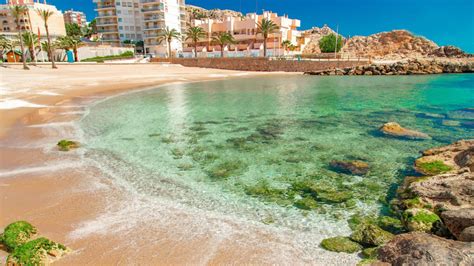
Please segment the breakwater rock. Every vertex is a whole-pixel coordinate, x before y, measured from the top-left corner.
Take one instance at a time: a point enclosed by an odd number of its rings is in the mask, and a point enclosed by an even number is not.
[[[329,75],[365,75],[369,76],[374,75],[422,75],[431,74],[454,73],[474,73],[474,61],[465,60],[459,61],[422,60],[415,59],[413,60],[400,61],[392,64],[374,64],[361,66],[342,68],[338,68],[326,70],[310,72],[305,72],[305,74],[312,75],[320,75],[324,76]]]

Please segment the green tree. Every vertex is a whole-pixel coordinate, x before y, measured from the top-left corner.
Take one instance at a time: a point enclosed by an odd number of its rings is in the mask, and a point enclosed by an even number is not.
[[[169,27],[166,27],[166,29],[161,31],[158,35],[158,43],[160,43],[160,44],[164,41],[166,41],[168,48],[168,58],[171,58],[172,54],[171,47],[171,43],[173,40],[174,39],[179,39],[181,34],[175,29],[169,29]]]
[[[326,53],[336,52],[336,35],[332,33],[321,38],[319,45],[321,52]],[[340,34],[337,38],[337,52],[339,52],[341,49],[343,45],[343,40]]]
[[[91,36],[98,33],[97,32],[96,19],[93,19],[89,24],[84,27],[83,26],[82,32],[83,30],[82,35],[85,37],[89,38],[93,37]]]
[[[77,36],[82,37],[83,33],[81,28],[78,24],[74,23],[67,23],[65,24],[67,36]]]
[[[196,26],[192,27],[189,27],[186,32],[185,35],[186,36],[185,40],[187,40],[191,39],[193,42],[195,56],[197,59],[198,54],[197,51],[198,41],[203,38],[206,37],[206,33],[203,28]]]
[[[23,19],[25,15],[28,11],[28,6],[16,5],[12,7],[11,6],[11,10],[12,14],[15,19],[16,25],[19,32],[18,36],[21,49],[23,68],[25,70],[29,70],[29,68],[26,64],[26,59],[22,33],[23,29],[21,28],[20,19]]]
[[[54,14],[54,12],[50,10],[46,10],[38,9],[37,11],[38,15],[42,18],[45,27],[47,38],[48,47],[47,45],[48,50],[48,54],[52,64],[52,68],[55,69],[57,69],[57,67],[54,60],[53,49],[53,45],[51,44],[51,40],[49,32],[49,28],[48,21],[50,17]]]
[[[226,32],[220,32],[218,33],[212,37],[212,42],[220,46],[221,50],[221,58],[225,57],[224,56],[224,48],[227,44],[231,44],[235,43],[235,39],[234,38],[230,33]]]
[[[30,32],[25,32],[21,35],[23,35],[24,44],[26,45],[29,51],[30,56],[32,61],[36,61],[36,47],[40,46],[39,45],[39,42],[38,35],[35,34]]]
[[[264,41],[264,57],[268,56],[267,55],[267,40],[270,34],[274,33],[279,30],[279,26],[269,19],[264,18],[262,21],[257,24],[257,34],[262,34]]]
[[[5,51],[7,52],[11,50],[13,45],[12,42],[3,35],[0,35],[0,61],[3,62],[4,60],[4,55]]]
[[[83,44],[79,37],[77,36],[61,36],[57,41],[57,47],[65,50],[66,52],[70,50],[73,50],[75,63],[79,61],[78,56],[78,48],[83,45]]]

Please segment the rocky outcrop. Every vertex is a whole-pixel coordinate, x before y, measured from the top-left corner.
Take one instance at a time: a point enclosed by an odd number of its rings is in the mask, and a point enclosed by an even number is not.
[[[433,54],[439,49],[438,45],[432,41],[420,36],[416,36],[408,31],[404,30],[394,30],[394,31],[378,33],[368,36],[354,36],[347,41],[342,50],[344,54],[354,58],[357,57],[381,59],[394,59],[396,60],[408,58],[413,58],[426,57]]]
[[[387,262],[393,265],[474,265],[474,243],[469,243],[450,240],[424,233],[415,232],[417,233],[411,233],[398,235],[385,245],[378,250],[378,259],[384,262]]]
[[[224,17],[228,15],[235,17],[243,17],[243,14],[240,12],[229,10],[214,9],[208,10],[201,7],[190,5],[186,5],[186,16],[187,24],[188,26],[192,25],[192,20],[197,19],[206,19],[206,18],[219,20],[223,20]]]
[[[321,52],[319,45],[320,40],[325,36],[331,34],[335,34],[337,33],[326,25],[322,26],[324,27],[318,28],[320,27],[315,27],[310,30],[304,32],[304,36],[309,36],[310,40],[306,45],[303,51],[304,56],[305,55],[310,54],[320,54]]]
[[[337,160],[330,162],[330,167],[334,170],[338,172],[342,172],[347,174],[358,175],[363,175],[367,174],[369,170],[369,166],[367,163],[360,161],[335,161]]]
[[[413,60],[400,61],[392,64],[375,64],[345,68],[338,68],[311,72],[307,72],[304,74],[315,75],[364,75],[368,76],[377,75],[418,75],[431,74],[454,73],[474,73],[474,61],[470,60],[452,61],[430,60],[420,60],[417,59]]]
[[[474,208],[465,208],[467,209],[462,209],[446,211],[441,213],[441,216],[445,224],[451,233],[458,239],[460,239],[461,234],[466,228],[474,226]],[[465,232],[468,234],[470,232]]]
[[[432,138],[428,135],[424,133],[409,129],[404,128],[397,123],[395,122],[390,122],[385,124],[380,128],[380,132],[385,135],[392,137],[406,139],[419,140],[423,140],[430,139]]]
[[[430,149],[423,152],[423,156],[415,161],[415,169],[420,173],[426,175],[432,175],[426,172],[430,169],[424,169],[422,165],[435,162],[440,162],[450,168],[447,172],[455,172],[464,168],[468,168],[472,172],[474,172],[474,140],[462,140],[450,145],[442,147]]]
[[[431,57],[440,57],[455,58],[459,58],[470,57],[473,55],[467,54],[459,48],[454,46],[442,46],[437,49],[433,50],[429,55]]]

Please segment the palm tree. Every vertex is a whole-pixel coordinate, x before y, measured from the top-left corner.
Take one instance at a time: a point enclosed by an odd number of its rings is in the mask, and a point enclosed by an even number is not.
[[[18,5],[14,5],[16,6],[11,7],[11,11],[16,23],[18,31],[19,31],[19,42],[20,44],[22,57],[23,67],[24,70],[29,70],[29,68],[26,64],[26,59],[23,41],[22,30],[20,23],[20,18],[24,18],[23,17],[28,11],[28,10],[27,6]]]
[[[197,48],[197,44],[199,40],[200,39],[206,37],[206,34],[203,28],[196,26],[192,27],[189,27],[185,34],[186,36],[185,40],[191,39],[193,41],[195,57],[197,58],[198,57]]]
[[[180,33],[175,29],[171,29],[170,31],[169,27],[166,27],[166,29],[162,31],[158,34],[158,41],[160,44],[164,41],[168,42],[167,43],[168,49],[168,58],[171,58],[171,43],[173,40],[174,39],[179,39],[180,37]]]
[[[54,57],[52,49],[51,39],[49,33],[48,21],[50,17],[54,14],[54,12],[50,10],[45,10],[37,9],[37,12],[44,22],[44,24],[46,31],[48,47],[47,48],[49,49],[48,52],[52,65],[53,70],[54,69],[57,69],[54,59]]]
[[[221,58],[225,57],[224,56],[224,48],[227,44],[231,44],[235,43],[235,39],[234,38],[230,33],[226,32],[220,32],[213,36],[212,38],[212,42],[220,46],[221,50]]]
[[[48,60],[51,61],[52,61],[51,57],[52,57],[51,51],[53,51],[57,46],[57,42],[50,45],[47,41],[41,43],[42,50],[47,52]]]
[[[30,54],[31,59],[34,63],[36,60],[36,47],[38,46],[39,42],[38,36],[36,34],[29,32],[24,32],[23,34],[23,38],[24,42],[28,49]]]
[[[275,33],[278,29],[279,31],[279,26],[269,19],[264,18],[262,21],[257,24],[257,34],[262,34],[264,39],[264,57],[268,56],[267,55],[267,41],[269,34]]]
[[[58,48],[64,49],[66,52],[70,50],[73,50],[75,61],[76,62],[78,62],[78,48],[84,44],[78,36],[63,36],[58,39],[56,43]]]

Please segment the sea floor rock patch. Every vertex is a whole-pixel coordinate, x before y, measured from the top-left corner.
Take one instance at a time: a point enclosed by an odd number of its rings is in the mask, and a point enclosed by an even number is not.
[[[395,122],[389,122],[385,124],[380,128],[381,133],[387,136],[398,138],[414,140],[424,140],[431,139],[430,135],[415,130],[409,129],[403,127],[399,124]]]

